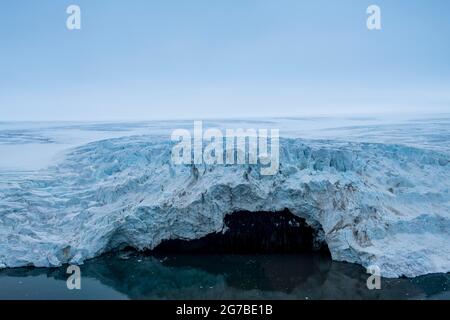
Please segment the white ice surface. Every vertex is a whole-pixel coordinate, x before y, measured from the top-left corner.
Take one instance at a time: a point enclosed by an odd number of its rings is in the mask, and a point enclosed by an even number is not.
[[[139,249],[152,248],[165,239],[194,239],[222,229],[224,216],[237,210],[260,211],[275,211],[287,208],[313,225],[324,228],[324,236],[334,259],[368,265],[377,264],[386,277],[409,276],[450,271],[450,118],[447,114],[433,117],[411,119],[345,118],[270,119],[247,121],[207,121],[204,126],[225,127],[280,128],[284,138],[281,142],[281,168],[277,176],[260,176],[258,168],[253,166],[220,166],[204,167],[174,166],[170,160],[171,145],[169,137],[172,130],[181,127],[192,129],[191,121],[105,124],[8,124],[0,123],[0,267],[37,266],[58,266],[64,263],[79,263],[112,249],[128,245]]]

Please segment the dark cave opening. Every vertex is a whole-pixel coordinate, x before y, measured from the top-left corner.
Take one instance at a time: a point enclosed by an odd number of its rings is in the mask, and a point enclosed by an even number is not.
[[[292,214],[288,209],[278,212],[255,212],[241,211],[226,215],[224,221],[226,227],[225,232],[209,234],[201,238],[193,240],[183,240],[179,239],[171,240],[165,240],[151,252],[155,254],[278,254],[314,252],[320,252],[329,256],[331,255],[325,242],[320,240],[318,236],[321,231],[313,228],[307,224],[305,220]]]

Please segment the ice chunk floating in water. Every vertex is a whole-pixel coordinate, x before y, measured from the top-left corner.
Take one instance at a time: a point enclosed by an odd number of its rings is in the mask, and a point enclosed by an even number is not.
[[[280,140],[280,170],[275,176],[261,176],[257,167],[249,165],[213,166],[175,166],[171,161],[172,141],[153,135],[139,135],[97,141],[74,148],[56,165],[38,172],[15,174],[1,173],[0,182],[0,267],[36,266],[41,267],[59,266],[65,263],[78,263],[118,248],[154,249],[165,240],[176,239],[191,240],[224,231],[226,215],[235,212],[279,212],[287,210],[307,223],[327,245],[334,260],[353,262],[366,266],[378,264],[384,277],[412,276],[450,271],[450,153],[445,147],[437,148],[418,145],[382,143],[337,140],[304,140],[296,138],[284,138]],[[439,139],[448,143],[448,137],[443,132]]]

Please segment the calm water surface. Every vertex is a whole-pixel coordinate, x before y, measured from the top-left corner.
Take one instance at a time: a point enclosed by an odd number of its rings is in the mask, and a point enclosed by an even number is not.
[[[50,269],[31,268],[7,269],[0,271],[0,299],[450,299],[448,289],[450,282],[450,274],[440,274],[424,276],[412,279],[382,279],[382,289],[373,291],[367,290],[366,283],[368,275],[362,267],[353,264],[333,262],[328,258],[320,255],[172,255],[153,256],[138,254],[133,252],[123,252],[105,255],[81,265],[82,290],[68,290],[66,286],[66,267]]]

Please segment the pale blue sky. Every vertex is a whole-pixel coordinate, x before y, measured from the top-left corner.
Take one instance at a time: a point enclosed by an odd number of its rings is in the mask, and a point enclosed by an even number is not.
[[[289,116],[344,113],[410,112],[417,111],[450,112],[450,1],[446,0],[339,0],[157,0],[3,0],[0,5],[0,120],[108,120],[237,117]],[[82,9],[82,31],[66,30],[66,6],[77,3]],[[382,12],[382,31],[368,31],[366,27],[366,8],[371,4],[380,5]]]

